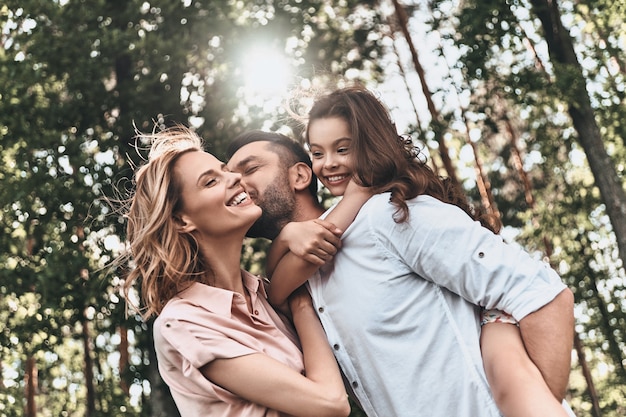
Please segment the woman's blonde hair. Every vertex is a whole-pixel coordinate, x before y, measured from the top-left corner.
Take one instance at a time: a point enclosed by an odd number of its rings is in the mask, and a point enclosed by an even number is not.
[[[183,126],[178,125],[155,133],[137,135],[138,140],[152,143],[147,161],[136,170],[134,178],[134,191],[130,198],[126,215],[127,223],[127,240],[131,264],[130,271],[124,282],[123,291],[128,304],[141,312],[144,319],[160,313],[166,303],[178,293],[186,288],[209,269],[202,261],[197,242],[191,234],[180,233],[175,214],[181,209],[181,179],[176,176],[174,170],[175,165],[180,156],[188,152],[204,150],[202,140],[195,132]],[[140,309],[130,301],[130,294],[136,284],[139,284],[143,307]]]

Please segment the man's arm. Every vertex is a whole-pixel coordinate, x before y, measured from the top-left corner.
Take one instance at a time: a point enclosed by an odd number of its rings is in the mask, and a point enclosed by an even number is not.
[[[573,345],[574,329],[574,316],[573,312],[574,302],[573,293],[568,289],[564,289],[556,298],[540,309],[526,316],[519,322],[520,330],[524,344],[529,356],[538,368],[553,394],[560,401],[565,397],[571,365],[571,353]]]

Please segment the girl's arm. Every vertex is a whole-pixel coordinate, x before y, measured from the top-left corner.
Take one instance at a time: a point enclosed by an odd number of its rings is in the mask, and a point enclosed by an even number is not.
[[[311,299],[305,288],[301,287],[289,300],[293,321],[300,339],[304,357],[305,375],[263,354],[253,354],[230,359],[217,359],[204,366],[201,370],[204,375],[214,383],[247,400],[290,415],[304,417],[349,416],[350,407],[339,369],[322,327],[314,310]]]
[[[540,371],[530,359],[522,341],[519,329],[515,324],[493,322],[483,325],[481,329],[481,351],[485,372],[494,398],[499,409],[505,417],[564,417],[568,415],[559,400],[555,397],[546,383]]]
[[[309,262],[320,266],[324,265],[327,260],[332,259],[337,250],[341,245],[340,235],[344,232],[331,222],[317,218],[311,220],[290,222],[283,228],[277,237],[273,240],[267,255],[265,271],[266,271],[266,276],[271,277],[279,261],[287,252],[291,252],[297,256],[304,259]]]
[[[321,265],[316,263],[312,263],[296,255],[288,250],[280,259],[276,266],[271,274],[268,272],[268,277],[272,279],[269,289],[268,298],[271,303],[276,306],[282,305],[294,289],[303,284]],[[361,207],[372,195],[370,189],[362,187],[351,181],[348,186],[342,199],[325,219],[338,227],[342,231],[346,229],[353,221]],[[331,259],[324,259],[327,261]],[[268,268],[269,271],[273,269]]]

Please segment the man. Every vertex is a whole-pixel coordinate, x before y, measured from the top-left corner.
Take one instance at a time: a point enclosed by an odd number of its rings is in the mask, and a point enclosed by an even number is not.
[[[340,233],[331,223],[318,219],[325,211],[319,201],[317,193],[317,179],[311,168],[311,160],[304,148],[298,143],[283,134],[256,130],[242,133],[230,143],[227,150],[228,168],[242,174],[242,184],[254,202],[263,209],[262,217],[248,230],[247,236],[255,238],[259,237],[274,240],[282,229],[290,222],[312,220],[309,231],[310,239],[302,243],[301,249],[293,252],[315,264],[320,265],[329,260],[336,252],[337,248],[341,246]],[[232,157],[236,151],[237,157]],[[237,151],[245,147],[241,152]]]
[[[380,300],[385,291],[375,294],[358,286],[346,287],[327,285],[339,279],[332,270],[310,280],[312,296],[337,358],[353,392],[368,416],[431,415],[495,416],[499,415],[487,388],[481,363],[474,315],[468,314],[462,317],[442,313],[440,307],[465,304],[463,311],[468,311],[467,302],[449,291],[435,289],[421,300],[421,318],[404,314],[406,300]],[[242,174],[242,185],[262,208],[267,219],[256,231],[257,235],[271,239],[290,221],[305,221],[319,217],[323,211],[310,185],[314,179],[308,162],[285,157],[288,147],[282,145],[275,134],[263,132],[250,132],[233,140],[228,149],[229,168]],[[553,346],[568,346],[573,336],[573,302],[570,290],[563,290],[550,302],[522,319],[520,325],[529,355],[536,361],[548,364],[554,356],[555,369],[549,371],[560,375],[569,373],[569,364],[562,361],[564,351]],[[318,220],[318,233],[325,241],[317,251],[310,250],[308,256],[317,257],[319,262],[329,259],[335,252],[337,230]],[[386,384],[396,376],[390,370],[400,373],[406,387],[403,393],[385,391]],[[334,314],[332,304],[355,307],[351,317]],[[403,344],[390,337],[405,332],[415,333],[412,344]],[[334,261],[346,262],[351,250],[363,250],[346,245]],[[416,405],[414,410],[396,410],[394,405],[399,402]],[[430,398],[435,392],[438,399],[445,398],[450,404],[443,404]],[[277,198],[286,201],[290,209],[275,203]],[[377,343],[384,348],[373,351],[368,346]],[[379,327],[370,327],[369,323],[379,321]],[[308,250],[291,251],[298,255]],[[270,194],[274,204],[267,204]],[[389,319],[380,325],[382,316]]]
[[[263,210],[262,218],[248,231],[248,237],[262,237],[273,240],[287,223],[295,221],[295,217],[311,219],[319,217],[324,211],[317,197],[317,179],[312,172],[310,158],[302,146],[288,137],[280,134],[255,130],[243,133],[230,143],[227,152],[227,157],[232,158],[233,153],[241,147],[246,145],[246,150],[242,157],[232,160],[228,167],[232,170],[239,172],[248,183],[247,193]]]

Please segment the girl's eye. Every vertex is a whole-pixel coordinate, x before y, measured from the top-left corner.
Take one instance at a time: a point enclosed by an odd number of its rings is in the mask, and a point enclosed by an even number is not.
[[[342,148],[338,148],[338,153],[345,153],[349,152],[350,148],[348,147],[340,147]]]
[[[323,154],[321,152],[317,151],[313,152],[312,153],[312,157],[315,158],[319,158],[323,156]]]

